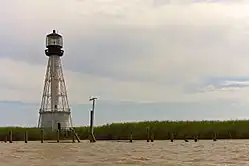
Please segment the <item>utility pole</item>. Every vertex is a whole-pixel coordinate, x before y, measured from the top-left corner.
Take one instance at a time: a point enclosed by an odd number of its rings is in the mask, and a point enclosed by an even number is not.
[[[95,102],[97,99],[98,98],[95,97],[91,98],[88,100],[93,102],[92,106],[92,110],[90,112],[90,139],[89,137],[90,142],[96,142],[96,139],[93,132],[93,126],[94,116]]]

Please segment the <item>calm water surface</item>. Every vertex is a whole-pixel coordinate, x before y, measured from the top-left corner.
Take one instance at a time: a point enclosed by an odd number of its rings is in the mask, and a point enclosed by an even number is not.
[[[213,165],[214,166],[249,166],[249,140],[219,140],[215,142],[211,141],[203,140],[196,142],[191,141],[186,143],[183,141],[176,141],[172,143],[167,140],[165,141],[156,141],[153,143],[148,143],[145,141],[134,141],[134,143],[107,141],[101,141],[91,144],[87,141],[83,141],[82,143],[51,143],[29,142],[26,144],[22,142],[15,142],[11,144],[0,143],[0,166],[79,166],[83,165],[104,166],[113,166],[117,165],[124,166],[146,165],[161,166],[209,166]]]

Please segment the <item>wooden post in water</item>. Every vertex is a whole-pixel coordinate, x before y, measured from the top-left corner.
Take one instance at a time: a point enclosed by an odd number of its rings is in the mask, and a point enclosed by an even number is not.
[[[75,136],[73,130],[74,129],[70,129],[70,134],[72,138],[72,142],[75,143]]]
[[[194,136],[194,141],[197,142],[198,140],[198,136]]]
[[[80,142],[80,138],[79,137],[73,128],[71,128],[72,133],[74,136],[73,140],[74,139],[76,138],[78,142]]]
[[[9,136],[5,136],[4,138],[4,142],[7,143],[8,137]]]
[[[151,132],[151,142],[154,142],[154,134],[155,133]]]
[[[213,134],[213,141],[216,141],[217,140],[215,131]]]
[[[57,143],[59,143],[60,137],[60,130],[57,130],[56,134],[57,132]]]
[[[24,140],[26,144],[28,141],[28,132],[26,130],[24,134]]]
[[[149,142],[150,138],[149,128],[148,126],[146,130],[147,132],[147,142]]]
[[[228,135],[229,133],[229,138],[232,139],[232,136],[230,130],[229,132]]]
[[[132,143],[133,142],[132,133],[131,131],[130,136],[130,143]]]
[[[40,133],[41,143],[45,142],[44,141],[44,130],[42,129],[41,128]]]
[[[12,143],[12,131],[10,131],[9,134],[9,143]]]
[[[174,140],[174,134],[172,132],[170,138],[171,142],[175,141]]]
[[[184,141],[187,142],[189,142],[187,138],[187,135],[184,136]]]

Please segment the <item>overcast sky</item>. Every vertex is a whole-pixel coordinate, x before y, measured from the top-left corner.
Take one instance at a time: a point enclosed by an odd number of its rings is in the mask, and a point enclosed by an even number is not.
[[[40,1],[28,0],[1,0],[0,5],[0,101],[0,125],[10,125],[33,126],[37,125],[38,113],[44,81],[45,71],[48,58],[44,55],[45,45],[45,36],[55,28],[64,38],[64,47],[65,53],[62,58],[68,93],[69,102],[72,108],[73,121],[75,125],[87,125],[91,106],[88,100],[90,95],[99,97],[96,108],[96,124],[126,121],[155,120],[190,120],[213,119],[244,119],[249,118],[249,1],[233,0],[137,0],[47,0]]]

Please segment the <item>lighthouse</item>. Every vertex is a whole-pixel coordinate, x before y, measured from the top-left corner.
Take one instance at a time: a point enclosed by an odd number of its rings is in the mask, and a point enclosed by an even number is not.
[[[67,96],[67,91],[65,82],[63,74],[61,59],[64,53],[63,46],[63,37],[54,30],[54,31],[46,36],[46,48],[45,53],[47,57],[48,55],[48,60],[45,77],[44,86],[39,113],[38,127],[40,128],[56,130],[59,129],[63,129],[67,130],[73,127],[72,124],[71,110],[70,109]]]

